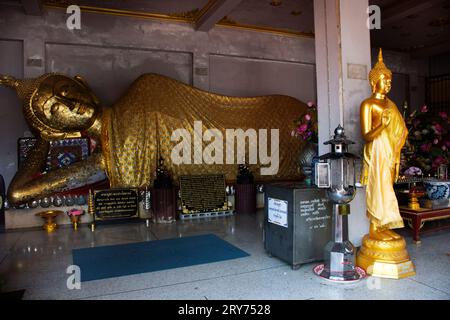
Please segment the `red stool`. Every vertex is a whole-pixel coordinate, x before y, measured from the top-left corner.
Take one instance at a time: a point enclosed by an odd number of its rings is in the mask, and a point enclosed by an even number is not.
[[[236,184],[235,189],[235,209],[236,213],[240,213],[255,214],[256,212],[256,188],[255,184]]]
[[[152,203],[153,209],[153,221],[156,223],[171,223],[176,221],[176,208],[177,204],[176,197],[176,193],[174,188],[154,188],[153,191]]]

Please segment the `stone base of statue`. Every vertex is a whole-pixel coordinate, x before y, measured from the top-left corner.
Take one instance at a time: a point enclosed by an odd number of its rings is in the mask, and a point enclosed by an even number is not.
[[[416,274],[414,266],[410,259],[409,255],[406,248],[406,243],[403,237],[397,240],[384,241],[372,239],[367,235],[365,235],[362,242],[362,245],[357,256],[356,264],[367,272],[368,275],[385,278],[399,279],[408,277]]]

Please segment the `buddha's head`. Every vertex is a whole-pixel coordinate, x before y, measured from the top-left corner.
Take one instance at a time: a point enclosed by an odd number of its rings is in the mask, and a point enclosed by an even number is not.
[[[377,93],[386,94],[391,90],[392,73],[385,65],[383,61],[382,50],[380,49],[377,62],[373,69],[369,72],[369,80],[373,93]]]
[[[82,78],[77,76],[72,78],[59,74],[44,74],[43,76],[33,79],[17,80],[11,77],[4,76],[0,78],[0,84],[7,85],[15,88],[19,96],[23,100],[24,106],[24,115],[30,125],[40,133],[43,138],[50,139],[59,139],[74,136],[91,127],[96,119],[100,111],[99,101]]]

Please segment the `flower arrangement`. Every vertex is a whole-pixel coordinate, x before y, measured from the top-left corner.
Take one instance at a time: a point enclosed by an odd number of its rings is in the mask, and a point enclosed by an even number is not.
[[[76,230],[78,229],[78,225],[80,221],[81,215],[82,215],[86,212],[84,210],[78,209],[73,208],[67,212],[68,217],[69,216],[73,226],[74,230]]]
[[[66,213],[68,214],[66,215],[71,216],[80,216],[84,214],[84,210],[76,209],[72,209]]]
[[[317,111],[317,106],[311,101],[307,103],[308,108],[306,112],[304,113],[298,118],[294,120],[294,124],[295,128],[292,130],[291,135],[300,138],[305,141],[309,141],[314,143],[318,143],[318,134]]]
[[[421,174],[434,175],[440,166],[449,164],[450,135],[448,114],[444,112],[439,112],[437,117],[428,113],[428,108],[425,104],[420,110],[412,113],[407,120],[409,135],[408,139],[409,149],[405,156],[405,171],[402,173],[408,175]]]

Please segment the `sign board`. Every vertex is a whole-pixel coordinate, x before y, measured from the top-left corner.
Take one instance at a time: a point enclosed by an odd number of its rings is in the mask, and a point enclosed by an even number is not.
[[[281,200],[268,197],[268,222],[271,223],[287,228],[288,226],[288,218],[287,220],[288,212],[288,201]]]
[[[225,188],[225,179],[223,174],[209,174],[207,175],[186,175],[180,177],[180,193],[183,211],[183,213],[188,213],[203,212],[224,210],[228,210],[226,193]]]
[[[138,217],[138,208],[139,198],[137,189],[107,189],[105,190],[98,190],[94,191],[94,203],[95,215],[97,219],[118,219]]]
[[[307,230],[315,231],[319,229],[328,229],[330,225],[331,219],[330,208],[330,204],[329,200],[325,196],[320,198],[306,199],[300,199],[297,203],[297,208],[300,219],[302,223],[303,228],[307,233]]]

